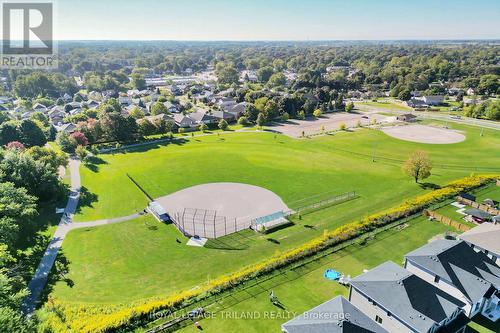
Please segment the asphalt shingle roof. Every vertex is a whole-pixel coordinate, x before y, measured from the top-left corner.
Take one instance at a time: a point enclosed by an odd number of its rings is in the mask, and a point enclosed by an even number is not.
[[[500,288],[500,269],[495,262],[482,252],[477,252],[463,241],[451,240],[443,240],[435,241],[407,254],[406,258],[450,283],[458,289],[473,303],[477,302],[485,295],[492,285],[497,288]]]
[[[282,325],[282,328],[289,333],[371,333],[387,333],[387,331],[363,313],[342,296],[338,296],[312,309]]]
[[[401,321],[412,327],[420,332],[426,332],[434,325],[453,315],[457,310],[459,311],[464,304],[432,285],[415,275],[392,262],[386,262],[369,271],[359,276],[351,281],[351,286],[374,301]]]

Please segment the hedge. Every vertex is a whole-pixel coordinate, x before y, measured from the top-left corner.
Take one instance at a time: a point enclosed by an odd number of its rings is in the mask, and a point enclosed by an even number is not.
[[[164,297],[160,297],[124,305],[106,306],[66,303],[51,298],[38,313],[41,322],[40,331],[45,332],[86,332],[93,333],[125,330],[147,320],[148,315],[157,311],[172,310],[186,302],[195,299],[200,299],[229,289],[246,281],[307,257],[327,248],[358,236],[399,219],[417,213],[434,204],[453,197],[461,192],[471,190],[499,178],[497,174],[474,175],[452,182],[441,188],[406,201],[400,205],[361,219],[361,220],[344,225],[332,231],[325,231],[322,236],[307,242],[299,247],[277,254],[272,257],[257,264],[245,267],[239,271],[223,276],[197,288],[180,292],[176,294]]]

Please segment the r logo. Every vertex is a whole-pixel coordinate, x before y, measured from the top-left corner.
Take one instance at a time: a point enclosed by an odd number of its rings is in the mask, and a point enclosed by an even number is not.
[[[22,55],[53,55],[53,3],[3,3],[3,55]]]

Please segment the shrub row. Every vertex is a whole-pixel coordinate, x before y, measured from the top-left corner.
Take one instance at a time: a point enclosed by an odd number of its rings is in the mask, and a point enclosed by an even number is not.
[[[367,216],[358,221],[347,224],[332,231],[325,230],[324,235],[306,243],[299,247],[277,254],[270,258],[257,264],[246,267],[239,271],[216,279],[205,285],[162,298],[151,299],[140,303],[112,306],[91,306],[87,304],[74,304],[50,299],[38,313],[41,320],[40,330],[44,332],[106,332],[124,330],[143,321],[147,321],[147,316],[155,312],[174,309],[184,303],[194,299],[198,300],[229,289],[258,276],[271,272],[276,269],[305,258],[327,248],[358,236],[399,219],[417,213],[434,204],[454,196],[461,192],[470,190],[497,179],[500,175],[473,175],[450,183],[444,187],[406,201],[402,204],[373,215]]]

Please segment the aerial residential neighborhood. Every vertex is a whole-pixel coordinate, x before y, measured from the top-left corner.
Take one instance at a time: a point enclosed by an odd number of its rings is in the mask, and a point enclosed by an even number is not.
[[[79,1],[73,0],[24,2],[4,0],[1,5],[3,23],[0,68],[0,333],[158,333],[162,332],[327,333],[500,333],[500,34],[500,2],[485,0],[468,3],[448,0],[411,2],[395,0],[225,1]]]

